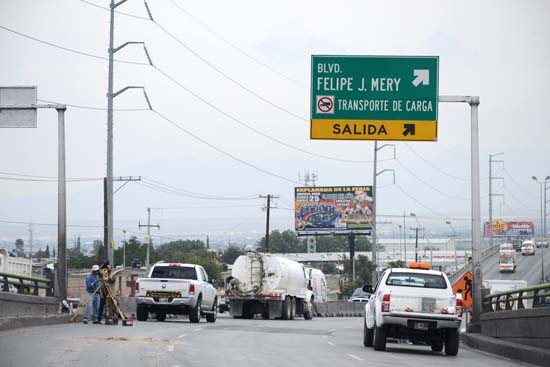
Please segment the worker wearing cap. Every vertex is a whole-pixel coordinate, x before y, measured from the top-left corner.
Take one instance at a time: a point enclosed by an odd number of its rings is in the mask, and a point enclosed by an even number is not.
[[[87,276],[86,281],[86,289],[91,298],[86,305],[83,320],[83,324],[88,324],[88,318],[92,310],[93,312],[93,323],[99,323],[99,319],[98,310],[100,299],[99,292],[95,291],[101,286],[101,282],[99,280],[99,271],[100,269],[98,265],[93,265],[91,273]]]

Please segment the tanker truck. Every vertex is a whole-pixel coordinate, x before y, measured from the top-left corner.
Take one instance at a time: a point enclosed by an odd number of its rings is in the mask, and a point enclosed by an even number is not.
[[[251,319],[257,314],[261,315],[263,319],[277,318],[285,320],[292,320],[297,315],[302,315],[307,321],[313,317],[313,304],[315,297],[312,286],[312,273],[317,280],[321,275],[324,282],[324,275],[311,271],[296,261],[266,253],[256,253],[250,252],[237,258],[232,269],[232,278],[229,283],[227,292],[229,300],[230,314],[235,318],[244,318]]]

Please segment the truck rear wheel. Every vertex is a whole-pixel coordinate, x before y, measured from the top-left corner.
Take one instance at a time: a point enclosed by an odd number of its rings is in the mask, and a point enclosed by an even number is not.
[[[431,344],[431,350],[435,352],[441,352],[443,349],[444,345],[444,341],[443,340],[439,340],[437,341],[433,341]]]
[[[148,318],[148,310],[140,306],[137,306],[136,313],[136,314],[138,321],[146,321]]]
[[[459,334],[458,330],[449,330],[447,333],[445,341],[445,354],[451,356],[456,356],[458,352],[459,346]]]
[[[294,320],[295,319],[296,311],[296,300],[293,296],[291,299],[291,305],[290,320]]]
[[[364,323],[364,338],[363,343],[365,347],[373,347],[374,331],[375,330],[367,328],[366,323]]]
[[[373,344],[374,350],[379,351],[384,351],[386,348],[386,330],[384,326],[381,327],[375,326],[373,336]]]
[[[286,297],[284,301],[283,300],[282,313],[281,318],[284,320],[288,320],[290,319],[291,309],[292,308],[291,304],[290,297]]]
[[[191,323],[198,323],[200,322],[201,312],[201,299],[199,296],[196,306],[192,309],[191,310],[189,314],[189,319]]]

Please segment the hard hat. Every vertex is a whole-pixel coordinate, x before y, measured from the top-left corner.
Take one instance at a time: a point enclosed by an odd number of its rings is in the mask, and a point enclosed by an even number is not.
[[[92,271],[99,271],[100,269],[98,265],[93,265],[92,267]]]

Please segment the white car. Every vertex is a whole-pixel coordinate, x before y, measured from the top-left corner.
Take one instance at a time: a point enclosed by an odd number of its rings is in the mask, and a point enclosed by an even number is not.
[[[8,292],[11,293],[18,293],[18,289],[12,284],[8,284]],[[4,289],[5,285],[4,282],[0,282],[0,291],[4,291]]]
[[[521,248],[521,252],[522,256],[529,255],[535,255],[536,250],[536,246],[534,242],[529,240],[523,242]]]
[[[164,321],[167,314],[180,314],[189,315],[190,322],[198,323],[203,314],[208,322],[215,322],[217,315],[217,299],[216,290],[212,285],[205,270],[202,266],[193,264],[169,263],[160,262],[153,265],[148,278],[139,278],[136,282],[136,312],[138,321],[146,321],[150,313],[154,313],[158,321]]]
[[[368,302],[371,295],[371,294],[366,292],[361,288],[356,288],[355,290],[349,299],[348,302]]]
[[[444,349],[446,354],[453,356],[457,354],[459,347],[459,332],[462,316],[462,298],[460,294],[455,295],[447,277],[443,272],[430,270],[427,264],[421,264],[411,263],[411,268],[394,268],[386,269],[380,277],[377,285],[373,290],[368,286],[363,287],[366,292],[373,291],[369,301],[365,306],[364,329],[364,338],[363,342],[366,347],[374,346],[374,350],[381,351],[385,350],[387,338],[402,338],[411,340],[413,343],[424,342],[431,346],[432,351],[440,352]]]

